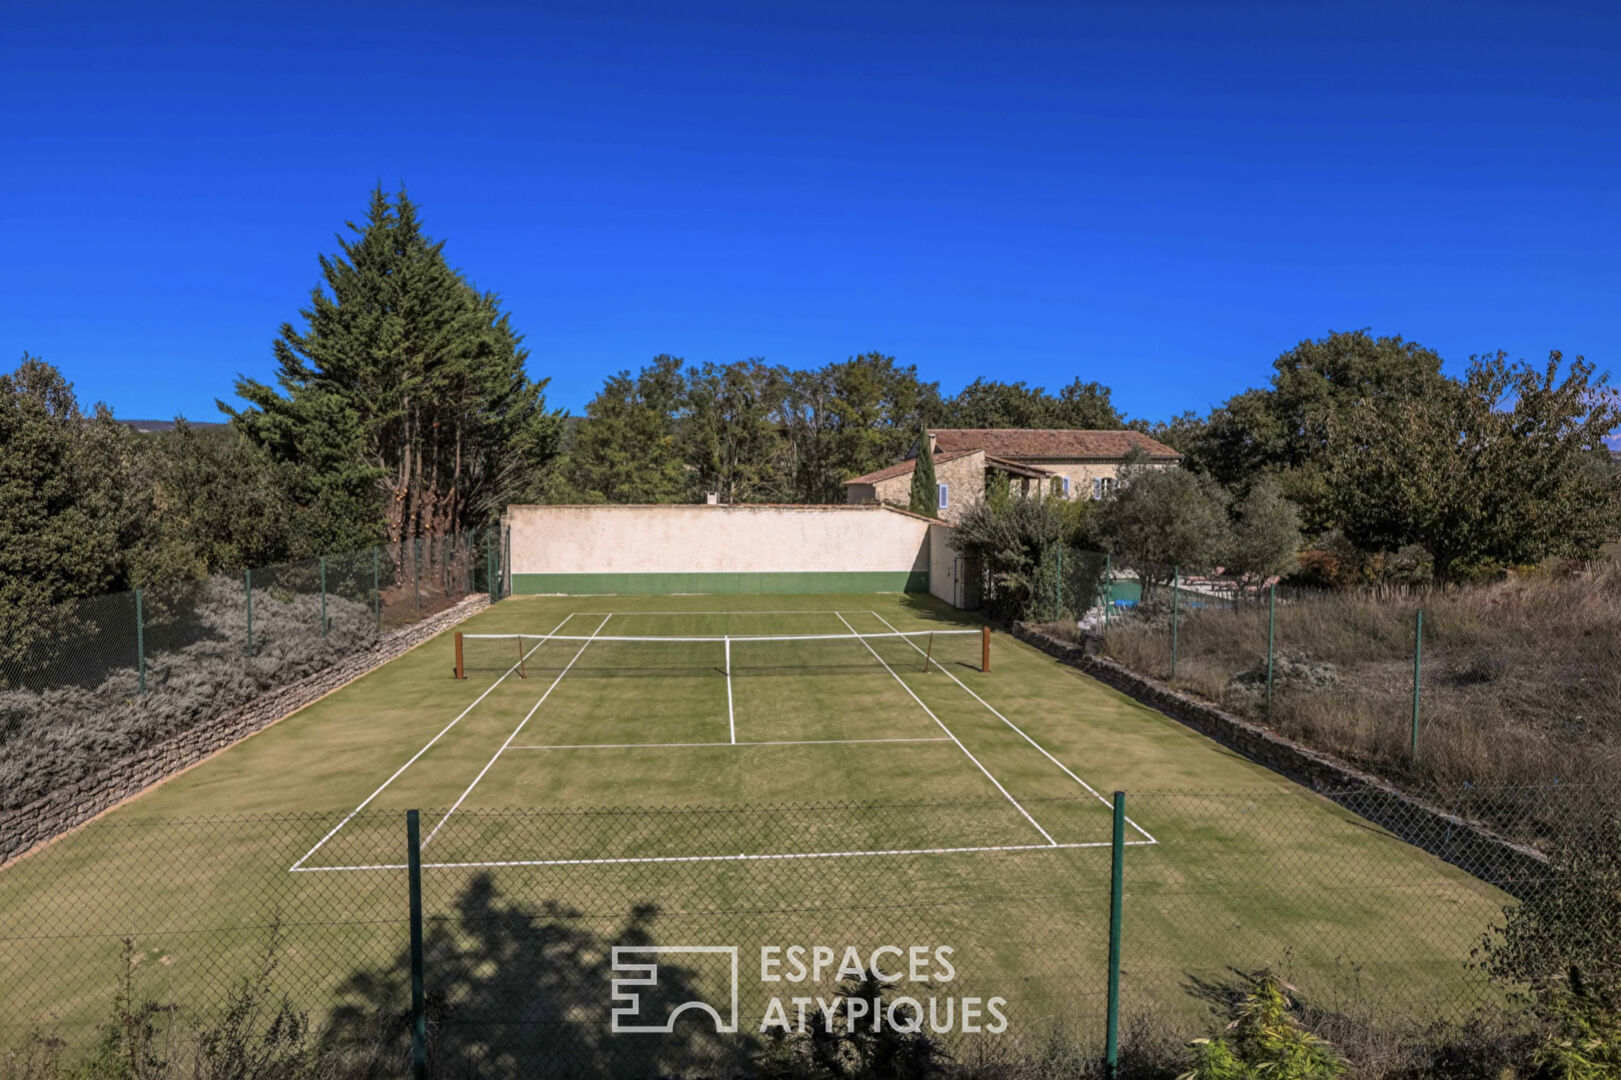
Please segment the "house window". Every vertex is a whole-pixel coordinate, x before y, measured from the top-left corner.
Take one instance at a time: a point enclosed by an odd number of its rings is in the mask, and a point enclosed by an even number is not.
[[[1114,490],[1116,482],[1114,478],[1094,478],[1092,482],[1092,499],[1097,500],[1102,499],[1109,495]]]
[[[938,509],[945,510],[948,506],[948,491],[949,485],[944,483],[937,484],[938,500]]]
[[[1056,476],[1050,479],[1049,488],[1049,494],[1054,497],[1059,496],[1063,490],[1062,485],[1062,478]]]

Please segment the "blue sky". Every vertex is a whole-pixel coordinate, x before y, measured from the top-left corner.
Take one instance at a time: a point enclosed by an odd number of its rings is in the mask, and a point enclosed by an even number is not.
[[[750,358],[810,366],[872,349],[892,353],[951,391],[979,375],[1058,386],[1077,376],[1109,383],[1128,414],[1153,418],[1208,406],[1264,379],[1271,359],[1300,339],[1365,326],[1428,343],[1458,369],[1470,353],[1499,349],[1537,361],[1552,347],[1621,369],[1621,5],[798,3],[239,5],[79,4],[10,4],[0,19],[0,347],[42,355],[123,416],[211,418],[237,375],[270,376],[270,340],[317,282],[317,259],[376,182],[407,186],[456,266],[503,297],[556,404],[578,411],[608,373],[668,352],[699,361]]]

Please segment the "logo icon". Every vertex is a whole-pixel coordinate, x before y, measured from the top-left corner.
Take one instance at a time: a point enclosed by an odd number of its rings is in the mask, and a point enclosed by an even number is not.
[[[627,1034],[670,1034],[681,1015],[691,1010],[707,1013],[714,1020],[716,1034],[735,1034],[738,1029],[738,949],[734,946],[694,946],[648,945],[644,946],[614,946],[611,955],[612,971],[624,974],[611,980],[611,1032]],[[641,992],[630,988],[659,986],[659,958],[704,955],[726,957],[729,962],[729,1011],[725,1016],[711,1004],[700,1000],[689,1000],[675,1004],[662,1019],[641,1016]]]

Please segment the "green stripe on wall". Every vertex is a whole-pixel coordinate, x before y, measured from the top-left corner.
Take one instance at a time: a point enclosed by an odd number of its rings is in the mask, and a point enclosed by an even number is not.
[[[515,595],[650,594],[698,593],[703,594],[852,594],[886,592],[928,592],[928,571],[901,572],[771,572],[734,574],[720,573],[513,573],[512,590]]]

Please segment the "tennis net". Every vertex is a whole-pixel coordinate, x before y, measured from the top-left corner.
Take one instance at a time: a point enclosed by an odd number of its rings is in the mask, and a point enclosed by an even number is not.
[[[731,677],[832,673],[852,670],[926,673],[935,669],[989,671],[990,637],[987,628],[868,633],[793,635],[661,635],[657,636],[455,633],[455,675],[459,680],[477,672],[509,673],[519,678],[562,674],[602,677],[626,677],[672,675]]]

